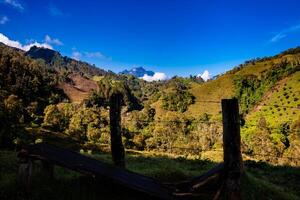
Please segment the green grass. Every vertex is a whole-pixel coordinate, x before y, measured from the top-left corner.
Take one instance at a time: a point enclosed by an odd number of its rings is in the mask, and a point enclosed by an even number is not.
[[[264,199],[273,200],[271,199],[290,200],[299,200],[300,198],[300,197],[290,192],[285,190],[281,187],[273,184],[268,181],[258,178],[250,173],[247,173],[244,178],[242,185],[243,190],[242,191],[242,195],[244,200],[249,200]]]
[[[189,159],[182,157],[173,157],[165,155],[153,153],[126,153],[126,168],[131,171],[151,177],[152,177],[163,182],[171,182],[182,181],[187,180],[200,175],[211,168],[217,164],[207,160]],[[111,164],[111,154],[97,154],[93,155],[87,154],[91,157]]]
[[[103,79],[105,77],[103,76],[94,76],[90,79],[97,82]]]
[[[196,98],[195,103],[195,104],[189,106],[189,108],[187,112],[187,115],[193,117],[198,117],[205,113],[216,115],[220,114],[221,108],[221,103],[214,103],[200,102],[203,101],[221,101],[221,99],[225,98],[229,98],[233,97],[234,93],[233,77],[235,77],[231,74],[226,74],[214,80],[210,81],[203,84],[192,84],[190,91]]]
[[[291,122],[299,118],[300,115],[298,106],[300,106],[300,72],[295,72],[292,76],[288,77],[281,81],[274,87],[273,91],[271,91],[263,97],[263,101],[259,103],[257,107],[255,112],[251,112],[247,117],[246,121],[246,125],[252,125],[253,123],[255,126],[262,115],[266,120],[270,127],[279,127],[277,126],[286,122]],[[278,105],[278,107],[274,106],[266,106],[269,105]],[[285,105],[287,107],[281,107]],[[289,108],[294,107],[296,108]]]
[[[202,102],[200,101],[207,101],[211,100],[215,101],[219,101],[224,98],[232,98],[235,94],[234,79],[237,75],[241,76],[248,75],[255,75],[259,77],[266,71],[271,69],[275,65],[281,63],[284,59],[293,64],[295,60],[299,59],[299,53],[294,55],[284,55],[283,57],[279,57],[273,58],[269,60],[258,62],[254,64],[248,64],[239,70],[235,72],[230,72],[218,77],[217,79],[206,82],[202,84],[195,83],[191,83],[191,87],[189,91],[195,98],[195,103],[189,106],[187,111],[181,114],[179,114],[188,118],[196,118],[201,116],[205,113],[211,114],[215,116],[220,114],[221,108],[221,104]],[[288,80],[288,88],[291,87],[293,88],[287,90],[292,91],[288,100],[284,96],[283,102],[276,102],[279,104],[294,106],[299,104],[300,102],[294,101],[294,97],[300,96],[299,89],[299,75],[299,71],[292,76],[295,76],[292,81]],[[162,108],[162,104],[161,99],[152,105],[156,110],[156,117],[162,119],[168,114],[169,116],[171,111],[167,111]],[[285,112],[284,114],[282,109],[274,118],[285,118],[285,116],[291,116],[291,113],[294,117],[293,111],[290,113]],[[262,100],[267,102],[273,103],[277,100],[277,96],[271,96],[267,99]],[[277,95],[282,96],[285,92],[279,91]],[[173,112],[173,116],[177,114],[176,112]],[[266,114],[273,113],[270,112]]]
[[[32,189],[28,199],[113,199],[120,200],[145,198],[143,199],[153,199],[150,197],[145,197],[138,193],[117,186],[102,179],[97,179],[84,175],[59,167],[55,167],[55,180],[45,180],[41,174],[41,165],[36,161],[34,169]],[[266,163],[250,161],[246,161],[245,164],[247,173],[245,178],[243,179],[242,188],[243,199],[251,200],[258,199],[269,199],[278,200],[284,199],[288,200],[293,199],[299,199],[300,195],[300,172],[299,168],[284,166],[273,166]],[[189,159],[182,157],[177,157],[163,156],[159,154],[149,153],[127,153],[126,158],[127,168],[132,171],[152,177],[164,182],[174,182],[191,178],[197,176],[206,171],[216,164],[208,160]],[[27,196],[21,192],[20,188],[17,184],[17,170],[18,166],[16,153],[11,151],[0,151],[0,189],[0,199],[23,199]],[[105,154],[87,154],[87,156],[91,156],[96,159],[111,163],[111,155]]]
[[[299,181],[300,175],[300,171],[299,167],[281,166],[273,166],[263,162],[246,161],[245,163],[247,172],[247,174],[243,182],[243,196],[247,199],[256,199],[259,193],[261,199],[291,199],[300,200],[300,186]]]

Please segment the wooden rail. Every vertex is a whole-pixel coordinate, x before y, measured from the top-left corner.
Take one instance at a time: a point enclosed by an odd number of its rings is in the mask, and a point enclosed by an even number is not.
[[[155,180],[151,178],[135,173],[120,168],[85,156],[75,152],[54,146],[42,143],[31,146],[24,147],[22,152],[19,153],[19,157],[26,157],[32,159],[37,159],[49,163],[60,166],[82,173],[90,174],[96,177],[105,179],[124,186],[134,190],[142,192],[152,196],[158,199],[172,199],[170,192],[165,187]]]

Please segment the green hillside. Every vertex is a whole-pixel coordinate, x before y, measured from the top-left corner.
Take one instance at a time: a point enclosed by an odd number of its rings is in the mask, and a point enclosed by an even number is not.
[[[201,116],[205,113],[216,115],[220,114],[221,108],[219,104],[206,102],[207,101],[219,101],[223,98],[231,98],[236,96],[237,90],[235,82],[236,79],[243,77],[255,76],[259,80],[268,73],[272,72],[275,69],[281,68],[286,66],[294,68],[299,64],[300,55],[296,52],[291,51],[287,51],[277,56],[260,59],[256,59],[248,61],[238,66],[213,80],[203,83],[199,83],[191,81],[189,83],[190,86],[189,91],[195,98],[195,103],[189,106],[186,112],[183,113],[183,115],[189,118],[196,118]],[[163,109],[161,99],[156,102],[153,105],[157,111],[157,115],[161,118],[168,110]],[[251,107],[253,107],[265,98],[264,94],[271,90],[275,83],[271,83],[269,88],[265,88],[262,92],[261,98],[257,99],[256,101],[251,103]],[[284,78],[287,74],[283,74],[275,80],[275,82],[279,81]],[[290,91],[295,90],[293,87]]]
[[[11,197],[11,191],[15,190],[17,158],[14,151],[23,145],[44,142],[71,149],[105,161],[111,160],[107,153],[110,143],[109,97],[115,90],[122,94],[122,141],[128,153],[127,160],[131,170],[166,181],[179,181],[191,178],[214,165],[222,160],[222,139],[221,98],[238,98],[240,104],[241,124],[242,152],[247,172],[244,194],[248,199],[256,199],[264,194],[268,194],[267,199],[298,199],[299,193],[300,139],[300,48],[291,49],[272,57],[250,60],[215,78],[206,82],[193,76],[187,78],[175,77],[167,81],[148,82],[129,75],[117,75],[93,68],[86,64],[62,57],[54,51],[46,51],[46,61],[40,53],[40,49],[36,49],[36,59],[22,51],[0,44],[0,163],[9,163],[0,167],[1,173],[10,172],[0,182],[4,190],[0,192],[0,197]],[[67,186],[66,199],[72,194],[74,183],[84,177],[58,169],[58,180]],[[49,189],[47,186],[37,193],[37,199]],[[285,174],[289,174],[290,182],[286,183]],[[258,195],[253,194],[258,190]]]
[[[130,75],[118,75],[107,73],[83,63],[62,56],[57,52],[34,47],[28,54],[1,44],[1,100],[1,115],[4,121],[10,118],[10,123],[18,125],[7,129],[11,134],[1,131],[1,137],[6,146],[12,146],[16,143],[28,142],[23,133],[27,130],[38,129],[59,132],[71,137],[77,137],[83,145],[90,145],[109,144],[109,122],[107,109],[97,107],[103,99],[99,94],[104,94],[110,91],[100,91],[99,83],[110,83],[112,78],[128,88],[127,94],[131,93],[136,101],[126,105],[122,116],[123,140],[126,148],[132,149],[162,151],[179,153],[186,152],[180,148],[197,149],[202,152],[222,148],[221,98],[239,98],[241,114],[246,122],[242,129],[243,151],[250,157],[257,158],[256,154],[266,152],[273,156],[291,155],[298,152],[299,144],[292,141],[299,136],[299,92],[300,84],[299,80],[300,48],[290,49],[275,56],[250,60],[215,78],[206,82],[196,77],[183,78],[175,77],[167,81],[153,82],[147,82]],[[36,136],[30,140],[47,139],[42,135]],[[142,110],[133,110],[128,107],[139,107],[143,106]],[[17,127],[18,131],[11,131]]]
[[[300,54],[286,54],[273,57],[269,58],[248,61],[243,64],[224,74],[215,79],[202,84],[193,84],[190,90],[192,94],[196,97],[195,104],[191,105],[188,110],[186,114],[192,116],[200,116],[204,113],[217,114],[221,111],[220,105],[210,104],[207,102],[200,102],[203,101],[208,101],[210,100],[215,101],[219,101],[223,98],[231,98],[236,95],[235,78],[246,76],[253,75],[259,78],[264,74],[274,69],[274,66],[278,65],[283,62],[288,66],[296,66],[299,64]],[[291,91],[296,90],[297,82],[291,90]],[[254,105],[261,100],[262,102],[264,97],[258,101],[254,103]],[[268,89],[264,92],[267,93]]]
[[[168,110],[163,107],[163,100],[162,96],[150,104],[156,111],[155,119],[164,121],[173,120],[180,120],[186,122],[178,126],[177,136],[181,134],[181,128],[188,127],[187,130],[182,132],[190,145],[183,144],[182,139],[172,139],[168,138],[168,142],[170,142],[177,146],[188,147],[203,146],[202,150],[207,150],[221,146],[221,130],[218,125],[204,125],[197,122],[204,119],[208,122],[221,121],[221,99],[237,97],[240,101],[241,114],[247,123],[242,128],[243,149],[245,153],[258,159],[271,159],[272,156],[276,156],[275,162],[290,162],[290,160],[280,161],[277,157],[292,155],[299,151],[299,144],[294,142],[294,138],[299,138],[299,109],[300,103],[299,99],[300,77],[299,67],[300,59],[299,48],[288,50],[276,56],[247,61],[213,80],[203,83],[197,83],[190,79],[175,79],[170,81],[178,81],[187,85],[187,91],[191,93],[194,97],[194,102],[188,106],[188,110],[181,112]],[[169,86],[160,87],[161,93],[167,93],[174,87],[170,84],[166,84]],[[155,133],[161,131],[156,124],[150,128]],[[133,129],[143,134],[143,130],[148,128],[141,127],[140,129]],[[164,127],[163,131],[168,131],[169,124],[167,123]],[[160,133],[154,137],[163,137]],[[201,144],[204,139],[206,145]],[[214,132],[214,128],[219,130]],[[261,153],[268,154],[262,156]]]
[[[266,120],[267,124],[271,127],[276,127],[281,124],[294,121],[294,120],[299,118],[300,114],[299,110],[300,106],[300,71],[298,71],[278,82],[277,82],[275,86],[263,96],[262,101],[257,104],[249,115],[247,115],[246,122],[250,125],[258,121],[263,116]]]

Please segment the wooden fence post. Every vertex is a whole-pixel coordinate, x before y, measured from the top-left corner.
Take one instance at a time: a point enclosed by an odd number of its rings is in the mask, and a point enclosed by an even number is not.
[[[18,178],[18,183],[22,189],[22,192],[24,192],[26,196],[30,194],[31,190],[32,182],[32,160],[27,156],[27,152],[25,150],[21,150],[18,155],[19,159]]]
[[[110,116],[110,129],[111,135],[110,133],[111,139],[111,146],[112,158],[115,165],[121,167],[125,167],[125,152],[124,147],[122,142],[121,123],[121,109],[123,96],[122,95],[117,93],[118,94],[113,94],[110,98],[109,104],[110,108],[109,112]]]
[[[222,106],[223,128],[223,134],[224,172],[224,176],[225,180],[224,185],[224,191],[225,199],[236,200],[241,199],[241,179],[244,172],[244,168],[243,163],[241,152],[240,124],[240,122],[238,99],[222,99]]]

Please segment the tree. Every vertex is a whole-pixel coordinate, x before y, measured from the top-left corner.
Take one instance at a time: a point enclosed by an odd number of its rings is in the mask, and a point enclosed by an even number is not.
[[[49,105],[45,108],[44,113],[44,121],[42,125],[42,126],[46,127],[55,131],[59,131],[63,130],[64,125],[63,120],[64,122],[64,117],[57,107],[56,105]]]
[[[162,98],[162,107],[167,110],[172,111],[176,111],[185,112],[188,108],[188,106],[194,103],[195,99],[195,98],[188,90],[188,86],[180,80],[174,79],[169,84],[171,89],[166,92],[163,93]]]
[[[109,107],[110,126],[111,138],[111,146],[112,158],[115,165],[121,167],[125,167],[125,154],[124,147],[122,141],[121,116],[121,110],[122,106],[127,106],[127,111],[137,108],[141,108],[136,98],[132,95],[130,90],[128,86],[126,85],[124,81],[116,80],[109,78],[103,78],[98,82],[99,88],[98,92],[94,93],[90,99],[87,103],[88,106],[94,105],[106,107]]]
[[[84,141],[88,140],[93,142],[97,142],[100,140],[101,134],[101,125],[103,125],[105,120],[101,120],[100,112],[98,109],[94,108],[80,107],[82,108],[77,109],[75,113],[71,116],[68,129],[66,132],[70,135],[76,137],[82,141]]]
[[[257,127],[262,130],[264,129],[268,129],[268,125],[266,120],[265,117],[262,116],[262,118],[261,116],[258,122]]]

